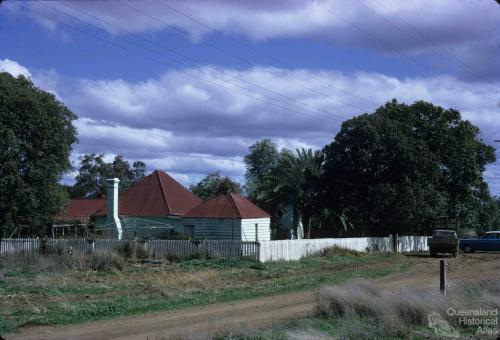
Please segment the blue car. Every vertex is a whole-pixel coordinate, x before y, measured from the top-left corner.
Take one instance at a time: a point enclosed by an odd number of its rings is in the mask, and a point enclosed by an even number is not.
[[[479,238],[469,239],[460,239],[459,244],[459,248],[466,253],[471,253],[477,251],[500,251],[500,231],[491,231],[486,233]]]

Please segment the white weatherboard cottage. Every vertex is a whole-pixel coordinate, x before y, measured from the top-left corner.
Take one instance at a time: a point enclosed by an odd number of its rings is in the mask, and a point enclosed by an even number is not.
[[[205,202],[189,211],[184,215],[182,220],[184,233],[196,239],[217,239],[251,241],[259,241],[270,240],[271,236],[270,221],[270,215],[256,206],[246,198],[236,193],[231,193],[227,195],[222,195]]]
[[[125,191],[119,193],[119,178],[107,179],[107,199],[70,200],[66,211],[60,218],[64,220],[78,220],[82,217],[93,218],[96,232],[109,238],[128,239],[165,239],[172,238],[177,233],[183,233],[194,239],[221,240],[260,241],[270,240],[270,215],[239,194],[233,193],[216,197],[206,202],[202,201],[170,176],[162,171],[156,170]]]

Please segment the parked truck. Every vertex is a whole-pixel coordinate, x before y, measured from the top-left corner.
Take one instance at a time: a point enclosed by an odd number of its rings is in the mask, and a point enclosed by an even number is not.
[[[435,256],[439,253],[444,254],[451,254],[454,258],[457,255],[459,247],[459,241],[455,230],[449,230],[439,229],[433,231],[433,235],[427,239],[427,243],[429,250],[431,256]]]

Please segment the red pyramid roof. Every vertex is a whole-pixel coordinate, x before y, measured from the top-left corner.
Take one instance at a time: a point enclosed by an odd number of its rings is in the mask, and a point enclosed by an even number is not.
[[[185,217],[223,218],[237,218],[242,219],[271,217],[268,213],[261,209],[244,197],[236,193],[229,193],[231,194],[218,196],[208,201],[201,204],[187,212],[184,216]]]
[[[153,216],[184,215],[187,211],[200,204],[202,201],[170,176],[162,171],[156,170],[141,180],[136,184],[125,192],[119,195],[119,215],[134,216]],[[106,208],[104,208],[97,214],[102,215],[106,215]]]

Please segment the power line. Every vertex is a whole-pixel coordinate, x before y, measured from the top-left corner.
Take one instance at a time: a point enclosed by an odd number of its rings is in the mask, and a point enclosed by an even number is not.
[[[120,2],[125,5],[131,9],[161,24],[169,26],[169,28],[185,36],[190,37],[190,35],[182,30],[176,27],[171,25],[167,22],[141,10],[136,7],[132,6],[129,2]],[[233,53],[221,48],[214,44],[203,42],[201,45],[210,47],[228,55],[237,60],[246,64],[253,66],[259,66],[254,63]],[[286,79],[291,83],[293,83],[306,89],[317,94],[331,98],[342,104],[360,109],[364,112],[364,109],[356,105],[351,104],[340,100],[330,95],[307,87],[301,83],[294,81],[290,79]],[[355,97],[359,98],[372,104],[377,106],[381,106],[366,98],[356,95],[349,91],[342,89],[331,83],[320,79],[320,82],[324,83],[341,91]],[[166,7],[170,8],[172,7],[168,6],[161,2],[157,2]],[[275,73],[267,69],[266,72],[273,74]],[[313,77],[309,76],[309,78],[315,79],[319,79],[321,78]]]
[[[18,5],[34,13],[39,16],[52,20],[64,26],[68,27],[92,38],[97,39],[103,42],[126,51],[147,59],[151,61],[170,68],[173,64],[164,62],[134,50],[112,42],[106,39],[89,33],[74,26],[64,22],[57,20],[38,11],[23,5]],[[270,103],[277,107],[300,114],[304,114],[305,112],[292,109],[279,105],[262,98],[251,95],[245,92],[239,91],[237,89],[225,86],[210,79],[203,78],[196,74],[192,74],[182,69],[176,69],[177,72],[183,73],[206,82],[212,83],[229,91],[233,91],[241,94],[247,97],[266,103]],[[307,115],[320,120],[324,120],[325,118],[311,113]],[[250,92],[252,90],[240,85],[236,85]],[[229,84],[234,85],[223,79],[218,79]],[[337,118],[332,120],[340,122]],[[330,117],[326,117],[327,120],[332,118]],[[71,17],[71,15],[65,14]],[[254,90],[250,93],[254,93]]]
[[[282,94],[259,85],[244,78],[233,75],[230,73],[222,70],[213,69],[215,72],[220,73],[243,82],[260,89],[281,97],[288,101],[286,102],[264,95],[268,99],[279,102],[296,109],[303,109],[298,106],[290,103],[293,99]],[[200,61],[194,58],[188,56],[177,51],[148,39],[138,36],[143,40],[149,43],[160,47],[174,54],[193,61],[201,65],[202,65]],[[61,3],[62,4],[89,17],[104,23],[119,30],[132,34],[133,33],[117,25],[110,23],[107,21],[78,9],[76,9],[71,6]],[[337,121],[342,121],[341,117],[337,116],[333,113],[313,106],[306,103],[301,103],[301,105],[309,107],[315,111],[319,111],[325,113],[322,117],[329,119],[332,117],[338,117]],[[142,46],[129,39],[122,38],[122,39],[140,48],[145,48]],[[52,9],[71,17],[71,15],[50,6],[46,6]],[[255,90],[245,87],[240,84],[235,84],[238,86],[246,90],[255,92]],[[213,75],[200,69],[200,71],[210,77]],[[178,61],[187,66],[191,66],[183,60]],[[146,49],[161,56],[158,52]],[[88,23],[82,20],[78,18],[78,20]],[[223,81],[228,82],[227,80],[221,79]]]
[[[269,55],[250,45],[225,33],[206,23],[176,8],[161,1],[159,4],[182,16],[183,16],[192,21],[235,42],[235,43],[252,51],[253,52],[263,56],[269,60],[270,60],[285,68],[292,68],[292,66],[284,61],[276,57]],[[380,106],[371,100],[361,96],[339,87],[330,82],[324,80],[318,77],[308,76],[308,79],[312,79],[317,80],[322,83],[328,86],[336,89],[349,95],[362,100],[373,105]],[[180,30],[180,33],[187,35],[184,31]],[[239,60],[243,59],[238,57]],[[247,61],[247,63],[253,63]],[[298,85],[305,86],[300,84]]]
[[[415,31],[419,35],[411,34],[396,23],[388,18],[380,14],[371,7],[366,4],[363,0],[355,0],[360,4],[366,8],[369,12],[383,20],[390,25],[395,28],[401,33],[410,37],[414,40],[418,42],[427,42],[424,40],[431,40],[427,38],[427,37],[405,20],[385,6],[377,0],[375,0],[378,4],[389,12],[395,17],[397,18]],[[469,66],[464,63],[460,60],[452,55],[449,57],[437,50],[435,52],[442,57],[453,63],[459,67],[466,69],[470,72],[474,72]]]
[[[420,62],[414,58],[408,57],[402,53],[399,49],[386,41],[378,37],[374,34],[358,25],[349,21],[332,9],[324,5],[317,1],[317,5],[323,8],[334,15],[345,23],[356,29],[361,32],[367,35],[373,39],[379,42],[388,48],[394,51],[399,55],[405,59],[407,59],[423,69],[432,70],[430,67]],[[469,91],[474,92],[474,90],[464,84],[459,82],[458,84]]]
[[[399,54],[404,57],[404,55],[395,47],[391,44],[386,41],[385,40],[378,37],[369,31],[356,24],[349,21],[335,11],[319,2],[316,4],[329,12],[344,22],[362,33],[367,35],[378,42],[392,50],[393,50]],[[424,68],[428,68],[427,66],[423,64],[418,61],[414,61],[411,57],[410,60],[414,62],[417,66],[419,66],[424,69]]]
[[[287,96],[273,90],[267,88],[238,76],[232,74],[223,70],[213,69],[217,72],[238,80],[282,98],[287,100],[286,105],[292,105],[296,108],[300,108],[299,107],[289,102],[294,100]],[[61,2],[61,4],[65,6],[83,14],[87,16],[114,28],[128,33],[129,34],[134,34],[130,31],[109,22],[98,17],[90,14],[82,10],[73,7]],[[202,62],[194,58],[181,53],[164,45],[159,44],[152,40],[139,36],[139,38],[149,43],[160,47],[168,51],[173,54],[177,55],[195,62],[202,66]],[[342,119],[341,117],[336,115],[333,113],[313,106],[306,103],[301,103],[301,105],[306,106],[310,108],[315,111],[319,111],[323,112],[328,116],[333,116]],[[50,6],[47,7],[70,16],[68,13],[59,10]],[[185,61],[181,60],[179,62],[187,66],[189,66]],[[209,73],[208,76],[212,76]]]

